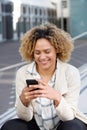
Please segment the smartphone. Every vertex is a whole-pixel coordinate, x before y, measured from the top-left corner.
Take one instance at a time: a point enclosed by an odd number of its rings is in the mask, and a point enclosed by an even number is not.
[[[34,79],[28,79],[26,80],[27,86],[32,85],[37,85],[38,83],[39,82]]]
[[[29,87],[29,85],[37,85],[38,84],[38,81],[35,80],[35,79],[28,79],[26,80],[27,86]],[[38,90],[38,88],[35,89],[34,90]],[[33,91],[33,90],[32,91]]]

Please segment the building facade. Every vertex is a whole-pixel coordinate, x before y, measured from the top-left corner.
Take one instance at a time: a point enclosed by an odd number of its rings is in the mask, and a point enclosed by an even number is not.
[[[13,39],[13,17],[12,13],[13,9],[13,3],[9,1],[0,1],[0,41],[3,41]]]
[[[16,24],[16,28],[15,30],[13,26],[14,22],[14,10],[13,12],[14,4],[10,1],[12,0],[1,0],[0,3],[0,43],[1,41],[12,40],[10,39],[16,40],[20,39],[26,31],[33,27],[42,23],[46,21],[50,21],[50,22],[55,24],[59,23],[57,21],[57,14],[56,5],[52,4],[50,0],[42,0],[44,1],[38,0],[36,3],[36,0],[21,0],[20,4],[18,8],[20,11],[20,15],[17,19]],[[16,14],[15,15],[16,17]]]
[[[70,0],[70,19],[69,17],[70,21],[69,19],[70,23],[70,33],[72,36],[73,37],[74,37],[85,32],[87,32],[87,12],[86,14],[87,10],[87,0]],[[86,37],[87,39],[87,36],[85,36]]]
[[[67,0],[57,0],[57,15],[58,19],[59,27],[65,30],[65,31],[69,31],[69,13],[70,3],[69,2],[71,1]],[[52,1],[53,0],[51,0],[51,1]]]
[[[46,21],[50,21],[52,23],[57,24],[57,13],[55,5],[52,5],[50,1],[48,0],[49,1],[45,0],[41,1],[42,0],[38,0],[38,2],[37,2],[34,0],[31,1],[31,0],[26,1],[28,2],[24,1],[22,2],[20,6],[20,16],[17,23],[17,35],[19,39],[27,30],[28,30],[33,27],[42,23]]]
[[[3,2],[0,2],[1,11],[0,16],[0,37],[1,41],[10,39],[17,40],[21,38],[26,31],[33,27],[42,23],[46,21],[53,23],[57,25],[61,28],[62,28],[62,25],[64,30],[68,30],[68,17],[69,19],[68,10],[68,2],[66,2],[70,0],[62,0],[62,4],[63,8],[62,8],[59,8],[62,7],[57,5],[61,5],[60,0],[56,1],[56,2],[53,0],[54,1],[48,0],[42,0],[44,1],[38,0],[37,2],[34,0],[21,0],[20,4],[19,4],[17,9],[19,14],[20,11],[20,14],[18,18],[17,19],[16,23],[16,27],[15,31],[13,27],[14,19],[14,14],[17,15],[17,11],[16,13],[13,12],[13,8],[14,4],[8,0],[0,0]],[[62,9],[63,9],[63,13],[62,10]],[[10,29],[9,27],[10,24]],[[10,3],[10,7],[9,5]],[[14,9],[15,11],[15,8]]]
[[[10,1],[12,0],[0,0],[0,41],[11,40],[9,39],[17,40],[21,38],[25,32],[31,28],[44,22],[47,21],[55,24],[66,31],[70,33],[72,37],[74,37],[78,35],[87,31],[87,12],[86,14],[87,8],[87,0],[42,0],[44,1],[38,0],[36,3],[36,0],[21,0],[20,4],[19,4],[16,12],[15,15],[16,16],[18,15],[16,22],[15,30],[14,31],[13,25],[14,21],[13,22],[14,17],[13,10],[13,7],[15,11],[14,4]],[[17,10],[18,12],[20,15],[17,14]]]
[[[2,20],[1,7],[1,1],[0,3],[0,42],[2,39]]]

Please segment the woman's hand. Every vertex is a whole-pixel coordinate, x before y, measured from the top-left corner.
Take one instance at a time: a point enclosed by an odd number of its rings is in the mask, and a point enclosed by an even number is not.
[[[57,106],[60,102],[62,96],[61,95],[58,91],[48,85],[48,84],[41,80],[37,80],[39,83],[39,85],[34,85],[33,88],[37,88],[39,89],[35,91],[34,90],[32,94],[33,94],[35,98],[38,97],[44,97],[50,99],[54,101],[54,105]]]
[[[25,87],[22,91],[21,96],[20,94],[20,99],[25,106],[29,106],[28,105],[32,99],[36,98],[36,95],[35,97],[33,92],[34,90],[34,85],[29,85],[29,87]]]
[[[25,106],[29,106],[28,105],[32,99],[38,98],[39,96],[39,98],[42,97],[50,99],[54,101],[54,105],[56,106],[60,103],[61,97],[62,97],[60,93],[48,85],[48,84],[41,80],[36,80],[40,83],[37,85],[29,85],[29,87],[25,87],[22,91],[21,96],[20,94],[20,98],[22,102]]]

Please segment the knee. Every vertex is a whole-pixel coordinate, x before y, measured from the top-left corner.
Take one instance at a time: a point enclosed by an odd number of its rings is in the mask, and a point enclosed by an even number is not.
[[[2,125],[1,130],[21,130],[19,129],[24,130],[25,129],[26,130],[27,126],[26,122],[22,120],[18,119],[13,119],[11,120],[10,120],[3,124],[3,127]]]
[[[60,128],[59,130],[84,130],[84,126],[85,127],[84,123],[77,119],[73,119],[75,120],[66,121],[61,123]]]
[[[2,126],[0,130],[10,130],[9,127],[11,123],[10,119],[9,121],[6,121]]]

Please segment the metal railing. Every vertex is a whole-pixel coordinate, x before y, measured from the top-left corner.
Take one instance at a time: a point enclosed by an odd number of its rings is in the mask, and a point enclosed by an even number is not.
[[[74,37],[73,40],[76,40],[83,37],[87,35],[87,31],[85,32],[84,32]]]

